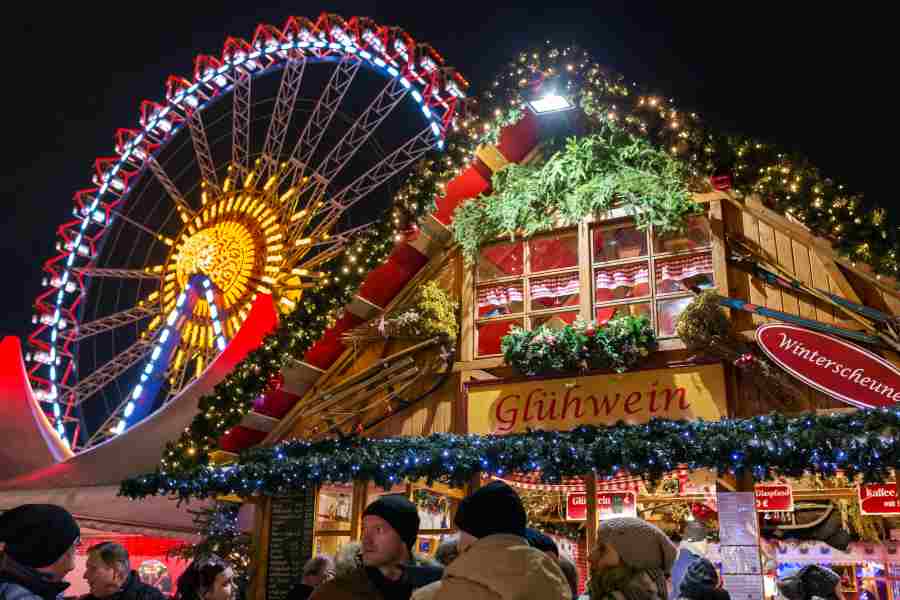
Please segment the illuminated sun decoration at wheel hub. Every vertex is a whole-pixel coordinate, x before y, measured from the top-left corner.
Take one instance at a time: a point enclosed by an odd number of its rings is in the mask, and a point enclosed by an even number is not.
[[[304,242],[296,240],[298,215],[316,212],[308,209],[295,213],[293,219],[284,219],[285,205],[292,204],[292,190],[278,197],[266,188],[256,189],[252,184],[257,174],[253,172],[246,178],[242,189],[230,189],[230,180],[221,193],[204,190],[202,208],[194,215],[180,214],[184,225],[163,267],[162,314],[168,314],[175,308],[178,295],[193,275],[200,273],[208,276],[221,293],[222,305],[215,310],[228,338],[234,337],[247,317],[251,305],[257,293],[270,294],[281,310],[288,313],[302,294],[304,276],[319,276],[304,269],[291,268],[295,263],[285,246],[295,247]],[[175,367],[196,357],[198,373],[204,367],[204,354],[210,359],[214,352],[216,336],[207,300],[200,299],[184,326],[180,347],[175,357]],[[159,319],[150,324],[150,331],[159,326]],[[320,202],[310,208],[322,206]]]

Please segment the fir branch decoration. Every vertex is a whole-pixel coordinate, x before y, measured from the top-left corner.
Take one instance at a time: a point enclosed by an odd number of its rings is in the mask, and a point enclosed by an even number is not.
[[[605,123],[589,136],[568,139],[542,166],[511,165],[494,175],[492,195],[462,204],[456,209],[452,226],[454,237],[470,260],[475,257],[480,246],[502,236],[514,237],[519,234],[529,237],[539,232],[575,224],[588,216],[602,213],[621,205],[635,218],[638,227],[645,228],[652,224],[662,233],[680,229],[689,216],[700,211],[687,186],[683,166],[668,154],[613,124]]]
[[[656,336],[650,321],[645,317],[635,317],[627,315],[610,320],[601,328],[594,322],[577,321],[558,330],[543,325],[531,331],[516,326],[501,341],[501,348],[505,361],[520,373],[527,376],[595,370],[608,370],[621,373],[633,368],[643,359],[657,348]]]
[[[758,139],[715,130],[696,113],[681,109],[670,98],[652,93],[599,64],[584,50],[576,46],[557,48],[548,45],[519,53],[497,76],[484,94],[479,106],[481,113],[462,120],[472,154],[479,143],[495,143],[502,128],[515,122],[524,115],[526,97],[535,84],[547,78],[558,78],[554,85],[558,92],[573,98],[588,118],[588,128],[610,122],[641,138],[678,160],[684,167],[691,190],[701,192],[711,190],[710,178],[725,178],[724,186],[741,196],[757,192],[770,207],[798,219],[815,234],[827,238],[840,253],[851,260],[865,262],[879,274],[900,279],[900,226],[890,220],[886,211],[822,173],[804,157]]]
[[[201,540],[194,544],[184,544],[169,551],[168,555],[189,562],[215,555],[227,561],[232,567],[240,585],[244,586],[249,582],[251,565],[252,545],[250,536],[241,532],[238,523],[238,514],[241,504],[217,502],[210,507],[192,512],[194,524],[198,527]]]
[[[401,307],[382,317],[374,319],[343,334],[341,338],[348,342],[353,343],[370,340],[390,338],[424,339],[439,336],[452,340],[456,339],[459,333],[459,325],[457,313],[459,306],[437,282],[433,280],[424,284],[418,291],[414,299],[409,305]]]
[[[760,482],[778,475],[797,476],[809,471],[832,475],[842,469],[850,478],[860,474],[867,481],[884,481],[900,458],[900,409],[882,409],[825,415],[813,413],[791,418],[779,414],[715,421],[679,421],[655,419],[646,424],[579,427],[569,432],[537,431],[503,436],[436,434],[427,437],[343,438],[312,442],[293,440],[269,447],[257,447],[244,452],[236,464],[225,466],[199,465],[180,473],[161,471],[123,481],[119,493],[130,498],[169,494],[185,499],[234,494],[241,496],[289,494],[326,482],[370,481],[387,489],[402,480],[440,481],[459,488],[478,474],[539,473],[543,482],[554,483],[593,472],[608,478],[623,470],[657,479],[682,464],[691,469],[713,469],[720,473],[749,473]]]

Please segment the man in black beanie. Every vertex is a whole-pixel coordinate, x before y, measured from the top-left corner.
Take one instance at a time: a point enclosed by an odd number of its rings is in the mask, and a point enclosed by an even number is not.
[[[571,591],[567,581],[557,562],[542,551],[529,545],[526,536],[527,517],[520,498],[511,487],[500,481],[494,481],[472,493],[459,504],[454,523],[460,531],[460,556],[446,569],[439,588],[431,598],[435,600],[501,600],[507,598],[522,600],[571,600]]]
[[[5,512],[0,517],[0,544],[3,548],[0,558],[0,600],[54,600],[60,598],[69,585],[61,580],[75,568],[75,552],[80,539],[80,528],[70,513],[61,507],[47,504],[26,504]]]
[[[403,495],[391,494],[382,496],[370,504],[363,513],[360,568],[323,584],[311,595],[310,600],[408,600],[415,589],[440,578],[443,570],[439,567],[421,564],[413,558],[413,549],[418,535],[419,519],[417,507]]]

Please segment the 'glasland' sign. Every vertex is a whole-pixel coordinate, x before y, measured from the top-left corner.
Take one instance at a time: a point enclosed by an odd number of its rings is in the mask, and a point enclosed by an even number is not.
[[[793,499],[792,488],[790,484],[760,484],[756,485],[754,490],[755,494],[756,510],[762,512],[790,512],[794,510],[794,503]]]
[[[620,420],[630,423],[646,423],[652,418],[719,420],[725,412],[725,382],[722,364],[713,364],[622,373],[520,380],[494,380],[467,384],[467,416],[469,433],[510,434],[534,429],[553,430],[570,430],[582,425],[613,424]]]
[[[772,360],[806,384],[846,403],[863,408],[891,407],[900,403],[900,371],[893,365],[875,354],[838,338],[787,324],[773,323],[760,326],[757,330],[757,340],[760,346]]]

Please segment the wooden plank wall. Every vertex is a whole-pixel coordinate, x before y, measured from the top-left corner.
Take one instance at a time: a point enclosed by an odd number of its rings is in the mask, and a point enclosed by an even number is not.
[[[742,235],[767,253],[796,278],[809,285],[895,315],[900,315],[900,298],[885,292],[872,285],[863,278],[825,258],[811,246],[793,237],[790,232],[770,225],[732,204],[723,202],[723,219],[727,233]],[[844,318],[842,314],[826,303],[806,295],[767,285],[729,263],[728,270],[729,293],[732,297],[794,315],[849,328],[858,328],[857,324]],[[737,372],[732,380],[736,416],[745,417],[772,411],[787,412],[846,407],[843,403],[797,382],[805,391],[804,397],[795,405],[786,406],[770,398],[760,390],[756,383]],[[742,312],[732,315],[737,331],[750,331],[770,319]],[[898,358],[887,351],[887,358],[899,364]]]
[[[723,208],[726,233],[733,235],[742,235],[767,253],[796,278],[810,285],[836,294],[843,295],[838,284],[829,274],[815,250],[785,233],[762,222],[752,215],[730,204],[725,204]],[[729,263],[728,279],[731,296],[754,304],[827,323],[844,323],[840,318],[836,319],[834,310],[827,304],[802,294],[767,285]],[[740,331],[751,330],[770,319],[747,313],[734,315],[735,327]]]

